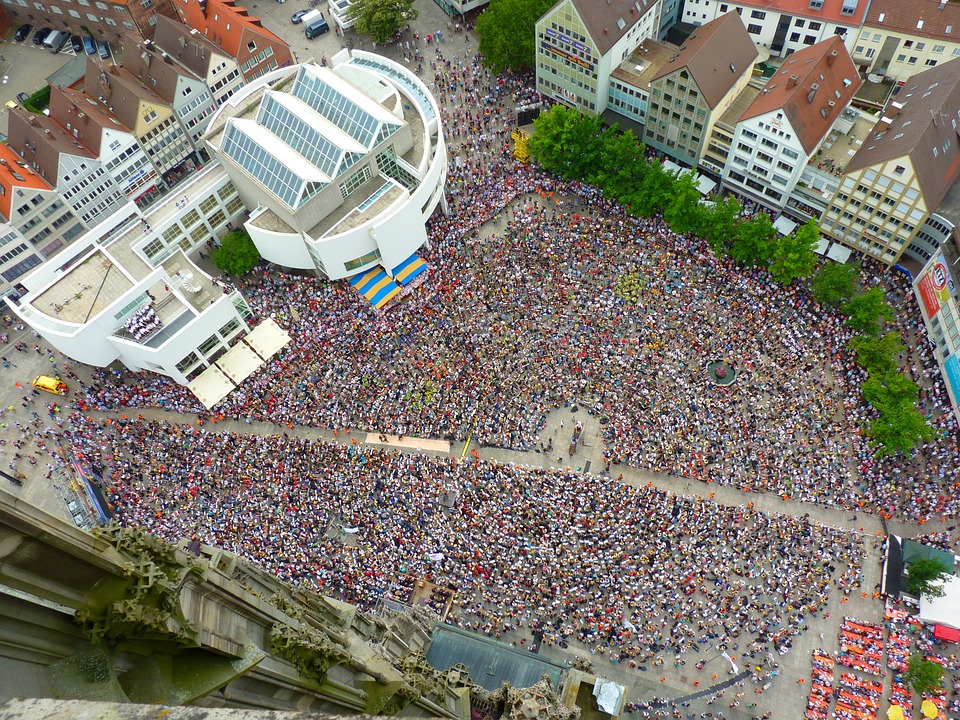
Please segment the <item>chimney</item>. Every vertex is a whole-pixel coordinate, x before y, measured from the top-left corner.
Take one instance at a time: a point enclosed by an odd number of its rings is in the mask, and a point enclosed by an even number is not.
[[[797,85],[799,79],[797,75],[793,74],[795,75],[790,75],[787,81],[786,86],[788,89],[793,87]]]
[[[828,67],[833,66],[839,54],[837,50],[832,50],[827,57],[826,60]]]

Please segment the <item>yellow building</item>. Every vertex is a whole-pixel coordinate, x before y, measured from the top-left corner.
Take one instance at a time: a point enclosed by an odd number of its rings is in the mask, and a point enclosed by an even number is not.
[[[960,173],[960,153],[956,129],[960,123],[960,61],[952,61],[918,74],[908,81],[845,168],[841,181],[820,221],[822,231],[839,242],[890,265],[898,261],[932,212],[937,210]]]
[[[863,71],[885,76],[902,84],[917,73],[942,64],[960,55],[960,4],[953,2],[907,2],[903,0],[872,0],[852,54],[855,62]]]

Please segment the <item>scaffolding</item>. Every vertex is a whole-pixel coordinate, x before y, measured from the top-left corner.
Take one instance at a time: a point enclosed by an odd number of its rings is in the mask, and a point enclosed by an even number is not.
[[[517,127],[511,133],[511,137],[515,144],[513,153],[516,160],[523,163],[529,163],[530,155],[527,144],[530,137],[530,133]]]

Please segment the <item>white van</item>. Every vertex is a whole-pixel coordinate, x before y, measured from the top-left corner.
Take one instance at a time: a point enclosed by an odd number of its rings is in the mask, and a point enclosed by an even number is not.
[[[43,47],[52,51],[60,46],[64,36],[69,37],[68,34],[62,31],[54,31],[49,33],[43,41]]]

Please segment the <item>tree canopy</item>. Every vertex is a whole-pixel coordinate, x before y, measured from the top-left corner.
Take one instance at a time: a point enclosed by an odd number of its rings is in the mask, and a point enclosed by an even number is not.
[[[854,262],[840,263],[829,261],[818,269],[811,283],[811,291],[815,299],[820,303],[837,310],[853,298],[857,294],[860,271],[860,265]]]
[[[768,214],[761,212],[748,219],[741,220],[735,225],[733,239],[730,250],[731,257],[741,265],[757,267],[767,267],[772,259],[776,244],[777,233]]]
[[[583,179],[593,172],[599,161],[604,155],[606,145],[600,118],[595,116],[587,116],[569,107],[557,105],[535,119],[533,133],[528,145],[532,157],[547,170],[567,179]]]
[[[895,358],[906,349],[900,338],[899,334],[895,332],[889,332],[879,337],[856,336],[850,340],[850,347],[856,352],[859,365],[871,374],[883,374],[895,371],[897,366]]]
[[[246,230],[238,229],[226,235],[221,242],[221,246],[211,253],[211,259],[218,268],[229,275],[242,275],[253,269],[262,260],[254,244]]]
[[[874,287],[864,293],[853,297],[842,306],[842,312],[848,317],[844,324],[865,335],[874,336],[879,332],[883,320],[890,321],[893,316],[893,311],[886,302],[884,296],[884,290],[880,287]]]
[[[950,570],[943,563],[933,558],[922,558],[908,564],[905,584],[905,588],[911,595],[933,597],[944,597],[944,592],[942,585],[934,583]]]
[[[866,434],[877,451],[877,456],[892,455],[899,452],[910,455],[918,442],[929,440],[933,435],[933,431],[915,405],[920,390],[909,377],[900,372],[874,373],[862,385],[862,397],[878,411],[878,417],[868,422],[865,428]]]
[[[942,689],[944,671],[941,665],[933,661],[926,660],[922,654],[914,654],[909,657],[906,670],[904,674],[904,679],[914,692],[920,695],[926,695],[936,693]]]
[[[387,43],[403,28],[411,21],[418,17],[418,12],[413,6],[415,0],[353,0],[347,12],[347,17],[355,21],[354,28],[358,33],[369,34],[372,40],[377,43]]]
[[[507,70],[520,71],[533,67],[535,61],[536,21],[554,4],[553,0],[492,0],[477,20],[476,29],[479,39],[479,49],[483,56],[485,65],[494,73],[500,73]]]
[[[820,238],[820,232],[815,220],[812,219],[798,228],[793,234],[784,236],[777,240],[773,250],[770,272],[775,281],[784,285],[790,285],[796,280],[811,275],[815,269],[817,257],[814,250]]]

